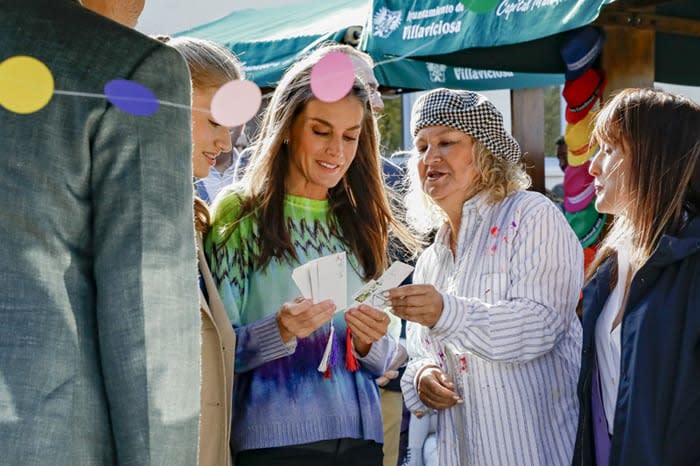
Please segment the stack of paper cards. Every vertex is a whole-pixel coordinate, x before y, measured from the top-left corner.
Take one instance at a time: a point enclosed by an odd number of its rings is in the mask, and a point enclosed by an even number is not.
[[[347,305],[347,260],[345,251],[316,259],[306,263],[295,269],[292,274],[292,278],[304,297],[310,299],[314,304],[327,299],[332,299],[336,306],[336,310],[343,310]]]
[[[292,273],[292,278],[304,297],[315,303],[328,299],[332,299],[336,306],[337,311],[344,310],[347,306],[347,259],[345,251],[322,257],[311,261],[296,268]],[[352,306],[356,306],[362,303],[375,307],[385,306],[385,300],[380,296],[383,291],[396,287],[412,272],[413,267],[401,262],[395,262],[376,280],[371,280],[352,296]]]

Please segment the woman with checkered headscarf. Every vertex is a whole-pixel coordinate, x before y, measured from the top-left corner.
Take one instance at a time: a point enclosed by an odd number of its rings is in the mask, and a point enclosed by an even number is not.
[[[386,294],[396,315],[408,320],[408,348],[411,358],[401,383],[407,407],[418,417],[430,412],[437,413],[438,464],[481,466],[504,465],[560,466],[571,462],[576,427],[577,409],[575,386],[580,363],[581,327],[575,313],[582,282],[583,259],[579,241],[556,206],[540,193],[526,191],[530,181],[520,162],[521,148],[504,127],[502,115],[484,96],[468,91],[437,89],[422,96],[414,106],[411,125],[415,148],[412,163],[412,188],[407,196],[408,218],[416,229],[424,232],[439,227],[433,244],[418,258],[413,285],[392,289]]]

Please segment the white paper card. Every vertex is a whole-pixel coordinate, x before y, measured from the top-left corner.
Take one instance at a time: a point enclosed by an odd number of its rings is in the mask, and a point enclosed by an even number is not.
[[[377,280],[371,280],[368,282],[352,296],[353,301],[352,306],[356,306],[362,303],[375,307],[381,307],[385,305],[385,300],[381,296],[382,292],[399,286],[408,275],[413,271],[413,267],[407,264],[397,261],[392,264]]]
[[[308,299],[312,299],[312,292],[310,275],[309,268],[304,266],[307,264],[305,264],[293,270],[292,275],[293,280],[299,289],[303,297]]]

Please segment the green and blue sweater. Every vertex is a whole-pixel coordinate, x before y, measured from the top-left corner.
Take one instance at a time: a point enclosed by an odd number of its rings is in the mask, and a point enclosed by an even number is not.
[[[218,201],[214,214],[212,229],[205,246],[223,302],[237,334],[232,442],[234,451],[295,445],[338,438],[354,438],[384,442],[379,393],[373,379],[386,371],[396,350],[396,343],[390,336],[373,343],[370,353],[359,359],[361,369],[353,373],[345,368],[345,322],[343,313],[339,312],[334,316],[336,361],[331,370],[331,378],[325,378],[317,369],[323,355],[331,325],[326,324],[306,338],[298,339],[295,345],[285,345],[281,339],[275,317],[282,304],[301,295],[291,276],[294,268],[312,259],[347,250],[341,240],[331,234],[329,223],[329,203],[325,200],[316,200],[286,195],[284,213],[298,260],[274,259],[262,270],[255,269],[254,258],[259,248],[257,226],[252,217],[242,220],[224,244],[221,227],[237,220],[240,208],[240,194],[231,193]],[[358,263],[350,251],[348,255],[348,291],[357,290],[363,285]]]

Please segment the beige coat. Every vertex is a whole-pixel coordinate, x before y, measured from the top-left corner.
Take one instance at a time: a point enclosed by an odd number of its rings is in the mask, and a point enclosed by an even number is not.
[[[236,337],[215,285],[204,255],[201,235],[198,235],[198,255],[200,272],[204,281],[209,299],[208,304],[200,290],[201,316],[201,333],[202,369],[199,466],[230,466],[232,462],[229,443],[231,430],[232,410],[233,374]]]

